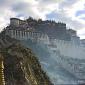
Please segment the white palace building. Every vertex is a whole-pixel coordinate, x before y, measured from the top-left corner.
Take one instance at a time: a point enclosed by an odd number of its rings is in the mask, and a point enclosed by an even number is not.
[[[11,38],[14,38],[18,40],[26,40],[30,39],[38,42],[44,42],[42,43],[46,44],[51,47],[52,50],[56,50],[59,49],[60,50],[62,55],[71,57],[76,58],[81,58],[79,59],[84,58],[85,60],[85,47],[84,47],[80,44],[81,45],[76,44],[71,41],[68,41],[56,39],[49,39],[48,35],[46,34],[44,34],[40,32],[32,31],[32,28],[29,27],[25,30],[20,30],[20,25],[21,27],[22,25],[25,29],[26,23],[27,25],[26,21],[23,21],[19,19],[15,18],[11,18],[10,21],[10,25],[14,26],[15,28],[18,27],[19,27],[19,29],[13,29],[7,28],[5,32],[6,35],[11,36]]]

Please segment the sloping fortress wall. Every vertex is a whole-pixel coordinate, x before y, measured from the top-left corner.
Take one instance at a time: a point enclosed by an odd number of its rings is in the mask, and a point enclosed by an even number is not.
[[[54,48],[52,47],[53,45],[57,45],[56,46],[54,50],[59,50],[61,54],[62,55],[71,57],[76,58],[82,59],[81,58],[85,59],[85,48],[80,45],[75,44],[71,41],[68,41],[56,39],[49,39],[49,37],[45,34],[37,32],[26,31],[14,30],[6,30],[6,35],[12,36],[11,37],[16,39],[19,40],[26,40],[31,39],[31,40],[39,42],[44,43],[48,45],[51,44],[51,46],[52,44],[51,48]]]
[[[85,48],[83,46],[75,44],[70,41],[61,40],[55,39],[56,40],[51,40],[51,43],[57,46],[57,49],[60,51],[61,55],[69,57],[81,59],[85,59]]]

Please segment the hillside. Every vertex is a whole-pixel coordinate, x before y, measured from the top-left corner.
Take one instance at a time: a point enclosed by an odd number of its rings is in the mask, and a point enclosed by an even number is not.
[[[80,84],[85,83],[85,56],[85,49],[80,42],[80,38],[77,35],[76,31],[71,29],[67,29],[66,26],[66,24],[62,23],[56,23],[55,21],[51,21],[47,20],[43,21],[39,19],[40,20],[35,20],[31,18],[29,18],[26,20],[21,20],[17,18],[11,18],[10,20],[10,24],[6,27],[0,36],[1,37],[0,39],[1,47],[2,51],[6,51],[6,55],[2,55],[5,56],[3,57],[8,56],[8,58],[6,57],[4,62],[11,60],[11,61],[16,60],[14,61],[19,60],[18,62],[21,62],[18,64],[16,65],[17,62],[14,62],[13,66],[12,66],[15,71],[12,72],[12,80],[17,82],[16,78],[13,75],[17,74],[18,71],[15,70],[17,66],[17,65],[20,66],[21,69],[22,70],[18,72],[23,74],[23,72],[24,70],[25,80],[26,78],[25,82],[28,78],[28,83],[29,81],[33,84],[31,85],[35,84],[37,85],[36,82],[42,82],[44,83],[39,83],[39,85],[43,84],[45,85],[44,81],[45,82],[48,82],[47,85],[51,84],[50,83],[50,81],[55,85],[60,84],[69,84],[73,85],[76,84]],[[46,73],[43,73],[40,69],[42,68]],[[29,77],[27,73],[28,72],[28,70],[31,76]],[[49,78],[44,76],[47,74],[49,77]],[[20,78],[22,77],[22,80],[24,80],[23,77],[24,76],[21,76]],[[6,63],[9,64],[8,68],[10,65],[10,63],[8,62]],[[32,59],[32,56],[35,56],[35,58],[33,57]],[[36,62],[41,64],[36,64]],[[27,70],[26,70],[27,68],[31,68]],[[38,73],[40,75],[35,75]],[[29,50],[26,48],[30,48]],[[34,65],[31,64],[35,63],[34,64]],[[10,81],[10,80],[11,79],[7,80]],[[31,50],[31,55],[30,53]],[[13,57],[12,59],[10,58]],[[38,60],[39,62],[36,61]],[[7,73],[9,72],[4,72]],[[69,36],[70,34],[70,38]],[[36,68],[38,69],[35,69]],[[50,80],[49,79],[50,77]]]
[[[4,69],[5,79],[6,85],[52,85],[52,82],[51,84],[50,80],[44,71],[43,71],[39,62],[35,55],[36,54],[33,54],[32,50],[28,48],[26,48],[20,44],[20,42],[10,38],[11,37],[6,36],[5,37],[3,32],[0,36],[0,52],[2,53],[0,53],[3,57],[4,61],[4,65],[5,71]]]

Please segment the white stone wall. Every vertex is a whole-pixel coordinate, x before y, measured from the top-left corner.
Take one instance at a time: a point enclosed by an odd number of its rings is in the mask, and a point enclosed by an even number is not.
[[[35,39],[39,41],[43,41],[44,42],[49,39],[47,35],[46,34],[42,34],[38,32],[33,32],[27,31],[13,30],[6,30],[6,35],[8,35],[12,37],[13,38],[20,40],[24,40],[31,39]]]
[[[81,46],[79,46],[75,44],[74,44],[70,41],[59,40],[55,39],[49,41],[49,37],[46,35],[36,32],[23,31],[13,30],[8,30],[7,29],[6,34],[12,37],[13,38],[20,40],[27,40],[28,39],[37,40],[37,42],[48,44],[50,44],[48,43],[56,45],[57,49],[56,47],[55,50],[59,50],[61,54],[62,55],[75,58],[80,58],[78,59],[84,58],[85,60],[85,48]]]
[[[85,59],[85,48],[72,43],[70,41],[58,40],[52,40],[53,43],[57,45],[57,49],[60,51],[61,55],[63,55],[69,57],[83,59],[81,58]]]

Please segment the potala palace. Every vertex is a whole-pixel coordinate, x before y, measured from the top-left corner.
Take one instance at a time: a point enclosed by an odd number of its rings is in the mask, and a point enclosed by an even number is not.
[[[25,20],[21,20],[17,18],[11,18],[10,21],[10,25],[6,27],[5,31],[5,35],[7,35],[11,37],[12,38],[22,41],[22,42],[25,46],[29,47],[33,50],[36,55],[38,55],[40,61],[42,65],[42,68],[45,69],[45,70],[50,77],[50,78],[54,84],[54,85],[61,84],[68,84],[70,82],[72,84],[79,84],[81,82],[85,82],[85,45],[84,40],[80,40],[80,39],[77,35],[76,31],[71,29],[67,29],[66,26],[66,24],[59,22],[57,23],[54,21],[47,20],[43,21],[41,19],[37,20],[34,19],[30,17],[30,18]]]

